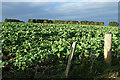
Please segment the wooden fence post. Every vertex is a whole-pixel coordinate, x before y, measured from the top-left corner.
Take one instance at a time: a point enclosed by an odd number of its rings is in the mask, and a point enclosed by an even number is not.
[[[104,58],[105,62],[109,65],[111,64],[111,56],[112,44],[112,34],[105,34],[105,38],[104,47]]]
[[[68,74],[70,67],[73,56],[73,55],[75,51],[76,46],[76,42],[73,42],[71,49],[71,53],[70,53],[67,65],[65,73],[65,76],[67,79],[68,75]]]

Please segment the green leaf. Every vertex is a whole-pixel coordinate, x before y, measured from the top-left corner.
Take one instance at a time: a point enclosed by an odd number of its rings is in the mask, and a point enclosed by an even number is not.
[[[58,58],[60,58],[60,53],[57,53]]]
[[[95,54],[95,56],[97,57],[101,54],[99,53]]]
[[[27,63],[23,62],[22,61],[22,65],[25,65]]]
[[[24,68],[26,67],[22,67],[22,70],[26,69]]]
[[[56,46],[52,46],[52,50],[54,53],[58,51],[59,50],[54,47]]]
[[[70,54],[70,50],[68,48],[67,50],[67,54],[65,55],[69,55]]]
[[[63,51],[65,49],[63,47],[59,49],[59,51]]]

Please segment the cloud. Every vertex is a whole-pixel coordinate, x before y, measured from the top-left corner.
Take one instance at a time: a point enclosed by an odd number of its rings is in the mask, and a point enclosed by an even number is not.
[[[31,18],[37,18],[54,19],[71,20],[79,20],[77,21],[85,20],[89,20],[104,21],[117,20],[118,14],[117,16],[118,11],[117,6],[118,8],[118,3],[116,2],[3,2],[3,21],[6,18],[16,18],[20,19],[24,21],[26,21]]]
[[[29,2],[10,2],[12,3],[8,2],[4,2],[3,5],[3,21],[5,17],[6,18],[17,18],[23,20],[28,20],[30,18],[42,18],[40,17],[44,18],[42,17],[46,18],[50,18],[49,15],[50,8],[54,7],[53,3],[47,3],[41,2],[37,3]]]
[[[0,22],[2,22],[2,3],[0,1]]]
[[[119,2],[119,0],[5,0],[2,2]]]
[[[81,2],[77,3],[69,4],[69,3],[61,5],[62,6],[58,6],[54,9],[56,10],[51,11],[55,14],[62,14],[64,16],[69,16],[67,15],[71,16],[82,17],[80,18],[86,17],[90,17],[101,16],[102,18],[102,16],[106,17],[106,15],[111,15],[116,14],[113,16],[117,15],[117,5],[116,4],[118,3],[106,3],[108,2],[105,3],[101,2],[87,3],[82,3]]]

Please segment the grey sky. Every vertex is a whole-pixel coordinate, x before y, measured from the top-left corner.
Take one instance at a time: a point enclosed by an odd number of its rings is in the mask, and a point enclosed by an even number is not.
[[[2,5],[2,20],[3,22],[5,18],[12,18],[19,19],[26,22],[28,21],[28,19],[36,18],[45,19],[50,19],[55,20],[53,19],[66,20],[75,20],[82,21],[80,20],[97,21],[101,21],[105,22],[105,25],[107,25],[109,21],[118,21],[118,2],[3,2]]]

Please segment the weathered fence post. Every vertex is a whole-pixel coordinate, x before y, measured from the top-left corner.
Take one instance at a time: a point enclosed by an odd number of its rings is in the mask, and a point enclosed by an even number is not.
[[[73,56],[75,50],[76,44],[76,42],[73,42],[71,49],[71,53],[70,53],[67,65],[65,73],[65,77],[67,78],[68,77],[68,73],[70,68],[70,66]]]
[[[105,34],[105,38],[104,47],[104,58],[105,62],[109,65],[111,64],[111,56],[112,44],[112,34]]]

